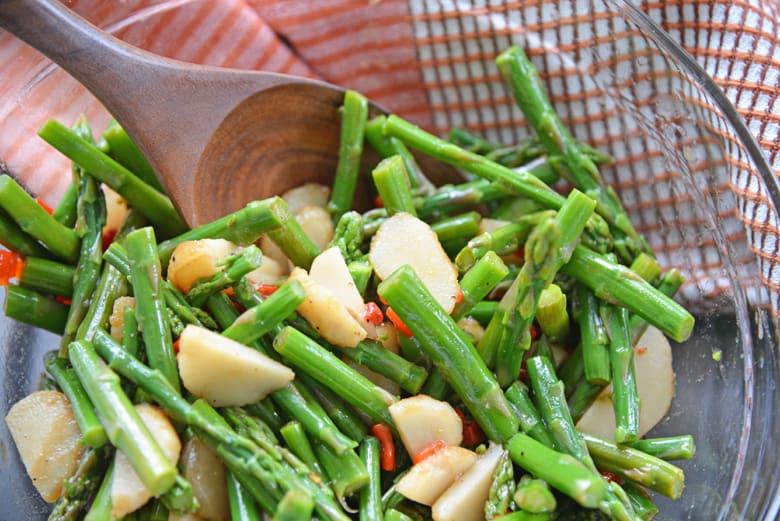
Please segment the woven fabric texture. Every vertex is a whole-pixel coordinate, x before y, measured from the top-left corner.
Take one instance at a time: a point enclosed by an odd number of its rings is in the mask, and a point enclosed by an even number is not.
[[[73,0],[67,4],[80,14],[131,43],[163,55],[193,62],[318,77],[356,90],[411,121],[439,134],[459,125],[500,143],[511,144],[530,133],[493,63],[498,53],[512,44],[523,45],[541,73],[556,108],[578,138],[611,154],[617,161],[602,172],[620,194],[639,231],[645,234],[664,265],[681,267],[689,279],[681,298],[702,307],[718,306],[733,277],[740,277],[749,296],[779,309],[778,223],[760,175],[713,101],[667,52],[656,48],[622,17],[608,14],[604,6],[623,3],[593,0],[546,2],[541,0],[429,1],[399,0],[259,0],[127,1]],[[780,174],[780,2],[776,0],[668,0],[636,3],[690,53],[736,107],[776,173]],[[68,182],[66,161],[47,153],[44,145],[28,136],[50,113],[67,120],[85,112],[99,130],[109,116],[61,71],[42,74],[46,69],[29,66],[42,58],[9,35],[0,33],[0,64],[10,80],[0,84],[0,159],[31,190],[53,204]],[[724,233],[707,239],[712,217],[701,208],[703,198],[717,211]],[[728,249],[733,263],[725,266],[720,257]]]

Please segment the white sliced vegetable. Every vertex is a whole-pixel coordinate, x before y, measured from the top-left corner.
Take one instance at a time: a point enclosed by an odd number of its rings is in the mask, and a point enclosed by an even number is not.
[[[427,223],[409,214],[401,212],[392,216],[381,225],[371,241],[369,258],[379,278],[384,280],[398,268],[406,264],[410,265],[426,287],[449,314],[454,307],[460,289],[456,270],[440,243],[436,234]]]
[[[400,350],[400,344],[397,330],[392,324],[385,322],[374,328],[374,337],[388,350],[396,354],[398,354]]]
[[[432,443],[439,440],[443,441],[448,445],[457,446],[461,444],[463,425],[459,415],[449,403],[435,399],[429,396],[420,394],[400,400],[388,407],[401,439],[409,455],[413,457],[420,451]]]
[[[481,455],[477,461],[442,494],[432,506],[432,517],[434,521],[485,521],[484,505],[488,498],[494,473],[504,452],[503,446],[496,444],[491,444],[487,451]]]
[[[479,226],[479,233],[490,233],[511,223],[510,221],[496,219],[486,218],[481,218]]]
[[[338,247],[331,247],[318,255],[313,261],[309,273],[311,280],[330,291],[334,297],[343,303],[355,318],[359,320],[365,312],[365,303],[353,280],[346,263]]]
[[[291,213],[296,214],[306,206],[313,206],[325,208],[330,198],[330,187],[317,183],[309,182],[288,190],[281,196],[287,204]]]
[[[6,415],[5,420],[23,463],[36,489],[47,502],[55,502],[61,493],[63,480],[72,475],[76,468],[83,449],[79,442],[81,434],[69,401],[62,392],[50,390],[34,392],[14,404]]]
[[[179,244],[173,252],[168,266],[167,279],[181,291],[187,294],[197,280],[211,277],[220,270],[220,263],[228,257],[239,250],[239,246],[229,241],[221,239],[202,239],[193,241],[185,241]]]
[[[250,281],[256,285],[268,284],[275,285],[285,278],[288,272],[287,269],[272,258],[264,255],[262,259],[262,263],[260,267],[248,273],[246,276]]]
[[[350,313],[346,306],[327,289],[313,281],[306,271],[300,268],[294,268],[288,279],[300,281],[307,293],[306,299],[298,306],[297,310],[326,340],[332,344],[345,347],[354,347],[362,340],[366,338],[366,332]]]
[[[292,267],[292,265],[290,261],[281,249],[266,235],[263,235],[260,240],[260,248],[263,253],[263,258],[270,258],[277,262],[285,274],[289,273]]]
[[[121,451],[116,451],[114,458],[114,470],[111,485],[111,500],[112,504],[111,515],[113,519],[120,519],[142,507],[153,495],[144,485],[127,458]],[[136,411],[170,462],[175,464],[178,460],[181,450],[181,444],[175,429],[166,414],[158,407],[143,403],[135,406]]]
[[[122,341],[124,322],[124,313],[126,308],[129,307],[135,310],[135,301],[134,297],[125,296],[121,296],[114,301],[112,312],[109,318],[110,330],[110,335],[119,342]]]
[[[182,382],[185,388],[194,395],[205,399],[215,407],[238,406],[256,402],[271,392],[284,386],[294,379],[294,371],[255,350],[202,327],[187,325],[180,336],[177,360]]]
[[[446,446],[412,466],[408,473],[403,476],[396,486],[397,492],[414,501],[431,506],[451,484],[474,464],[479,456],[473,451],[457,446]]]
[[[672,353],[670,344],[664,335],[656,328],[650,327],[636,344],[634,357],[637,388],[640,400],[639,437],[643,436],[667,415],[674,394],[675,378],[672,366]],[[615,420],[612,399],[612,389],[611,385],[605,389],[577,423],[577,428],[585,432],[611,440],[615,439]]]
[[[298,212],[294,214],[301,227],[311,241],[321,249],[325,249],[333,237],[334,233],[334,226],[330,215],[324,208],[316,206],[305,206]]]
[[[200,506],[197,513],[199,517],[209,521],[230,521],[230,511],[227,487],[227,480],[225,467],[220,457],[197,437],[192,437],[186,443],[181,453],[180,461],[183,477],[191,483],[194,495]]]
[[[129,207],[124,199],[116,192],[104,184],[101,187],[105,196],[106,210],[106,222],[103,228],[104,236],[116,233],[121,227],[124,222],[129,211]]]
[[[554,360],[555,366],[558,367],[564,362],[569,355],[568,351],[563,347],[555,343],[551,343],[550,345]]]
[[[484,334],[485,330],[477,320],[472,317],[463,317],[457,322],[459,327],[471,338],[472,342],[476,345],[480,340]]]

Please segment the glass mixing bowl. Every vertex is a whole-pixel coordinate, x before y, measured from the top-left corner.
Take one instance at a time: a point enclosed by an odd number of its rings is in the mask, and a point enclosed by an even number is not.
[[[616,163],[602,172],[621,194],[638,229],[646,234],[664,266],[682,269],[689,281],[678,297],[696,313],[697,323],[691,340],[673,348],[678,390],[668,417],[652,431],[651,435],[693,434],[698,449],[695,459],[678,463],[686,472],[686,489],[680,501],[658,500],[661,520],[774,520],[779,508],[780,460],[780,429],[776,316],[770,309],[776,298],[760,275],[770,269],[755,252],[772,236],[779,191],[774,175],[736,111],[693,59],[637,9],[623,1],[524,1],[496,10],[458,8],[446,2],[410,2],[421,73],[434,113],[429,127],[441,133],[453,125],[466,126],[490,139],[511,143],[529,131],[501,86],[491,59],[510,43],[524,44],[543,77],[557,109],[577,137],[615,156]],[[27,51],[19,55],[12,81],[0,87],[0,161],[33,192],[54,203],[68,181],[68,163],[35,140],[36,129],[50,116],[69,122],[85,111],[99,131],[109,118],[73,80],[39,56]],[[40,385],[43,353],[57,346],[57,337],[2,318],[0,322],[0,415],[4,416],[10,405]],[[45,519],[48,508],[31,486],[4,423],[0,421],[0,519],[17,521]],[[121,3],[105,27],[134,43],[134,29],[167,13],[210,0],[151,3],[135,9],[132,3]],[[9,153],[11,140],[28,135],[22,152]],[[745,226],[750,220],[767,224],[752,228]]]

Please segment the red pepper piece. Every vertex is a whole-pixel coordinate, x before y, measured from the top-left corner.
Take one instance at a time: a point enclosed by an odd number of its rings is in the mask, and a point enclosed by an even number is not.
[[[444,440],[435,440],[424,447],[413,456],[413,463],[416,464],[431,456],[448,445]]]
[[[401,319],[394,311],[390,306],[386,310],[385,314],[390,321],[391,321],[398,331],[406,337],[410,338],[414,335],[411,331]]]
[[[40,197],[36,197],[35,201],[50,215],[52,215],[54,210],[43,201]]]
[[[24,264],[22,256],[15,252],[2,250],[4,251],[0,251],[0,285],[7,286],[11,279],[20,279]]]
[[[376,326],[380,325],[384,320],[384,315],[378,305],[375,302],[371,301],[365,304],[365,308],[364,315],[365,320],[372,324]]]
[[[371,429],[372,434],[380,441],[380,468],[385,471],[394,471],[396,467],[394,442],[391,429],[386,424],[374,424]]]
[[[270,284],[260,284],[257,286],[257,290],[263,298],[267,298],[271,295],[278,290],[279,286]]]

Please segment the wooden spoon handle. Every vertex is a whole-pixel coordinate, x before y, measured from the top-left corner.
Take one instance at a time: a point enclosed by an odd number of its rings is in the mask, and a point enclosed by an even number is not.
[[[3,0],[0,4],[0,26],[30,45],[64,69],[86,87],[110,108],[119,94],[123,97],[122,104],[127,102],[125,96],[134,90],[123,88],[117,89],[117,85],[125,85],[132,76],[143,78],[147,81],[155,76],[144,72],[160,67],[159,58],[129,45],[107,34],[74,13],[56,0]]]

